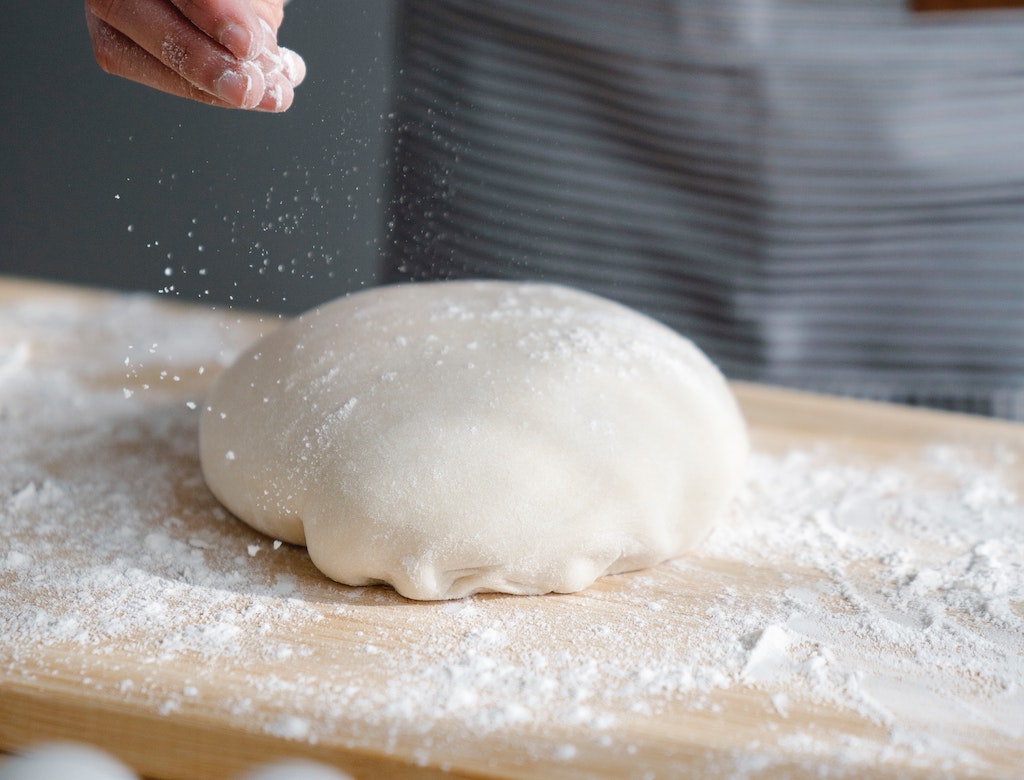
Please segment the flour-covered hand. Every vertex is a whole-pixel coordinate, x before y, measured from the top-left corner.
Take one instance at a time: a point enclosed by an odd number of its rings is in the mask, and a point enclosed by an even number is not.
[[[278,112],[288,109],[294,98],[294,89],[305,77],[306,67],[300,55],[277,45],[277,31],[282,21],[285,0],[86,0],[86,17],[96,60],[105,71],[179,96],[219,106]]]

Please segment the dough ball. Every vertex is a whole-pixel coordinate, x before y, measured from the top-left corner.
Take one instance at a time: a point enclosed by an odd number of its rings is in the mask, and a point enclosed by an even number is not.
[[[201,465],[211,490],[237,517],[272,537],[307,546],[314,564],[330,578],[349,585],[388,583],[409,599],[444,599],[491,591],[518,594],[578,591],[602,575],[647,567],[683,553],[703,538],[739,486],[747,448],[745,425],[723,377],[692,343],[649,318],[603,298],[555,285],[489,281],[410,284],[373,289],[322,305],[266,336],[217,379],[200,420]]]
[[[138,780],[137,775],[107,753],[87,745],[60,742],[38,745],[23,755],[0,761],[0,780],[56,780],[60,778],[74,778],[78,780]]]
[[[294,760],[266,765],[250,771],[242,776],[239,780],[351,780],[350,776],[325,765],[303,760]]]

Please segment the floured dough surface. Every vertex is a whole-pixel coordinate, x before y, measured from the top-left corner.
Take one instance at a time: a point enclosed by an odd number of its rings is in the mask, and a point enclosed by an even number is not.
[[[216,380],[200,422],[202,470],[212,491],[238,517],[269,536],[307,546],[314,564],[328,576],[350,586],[386,582],[411,599],[443,599],[490,591],[525,594],[580,591],[602,575],[650,566],[680,554],[704,538],[739,486],[748,444],[743,420],[721,375],[692,343],[645,316],[609,301],[561,286],[490,281],[410,284],[373,289],[328,303],[279,328],[254,346]]]

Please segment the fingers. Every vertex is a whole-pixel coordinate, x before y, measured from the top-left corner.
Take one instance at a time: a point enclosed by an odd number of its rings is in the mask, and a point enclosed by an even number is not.
[[[165,92],[196,101],[226,107],[231,105],[198,88],[175,73],[128,38],[93,15],[87,13],[87,21],[92,39],[97,62],[104,71]]]
[[[181,13],[197,27],[226,48],[239,59],[247,60],[256,58],[267,46],[276,45],[276,34],[270,40],[260,22],[260,18],[249,3],[232,0],[171,0]]]
[[[275,30],[247,2],[223,0],[86,0],[86,13],[97,61],[106,71],[164,91],[211,104],[276,112],[288,109],[294,98],[294,89],[305,77],[305,64],[297,54],[277,46]],[[178,7],[183,5],[200,20],[197,24]],[[268,6],[280,8],[279,1]],[[269,4],[261,1],[261,11]]]

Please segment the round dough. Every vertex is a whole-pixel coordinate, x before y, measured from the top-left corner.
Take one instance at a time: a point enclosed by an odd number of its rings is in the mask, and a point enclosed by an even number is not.
[[[57,778],[75,778],[79,780],[139,780],[135,774],[114,757],[92,746],[69,742],[39,744],[24,754],[4,760],[0,756],[0,780],[53,780]]]
[[[340,772],[326,765],[300,760],[291,760],[259,767],[242,776],[239,780],[352,780],[351,776]]]
[[[307,547],[314,564],[329,577],[351,586],[385,582],[412,599],[444,599],[491,591],[519,594],[578,591],[602,575],[646,567],[679,555],[703,538],[738,488],[748,445],[743,420],[722,376],[692,343],[647,317],[608,300],[560,286],[493,281],[414,283],[373,289],[325,304],[266,336],[217,379],[200,422],[202,470],[212,491],[237,517],[270,536]]]

